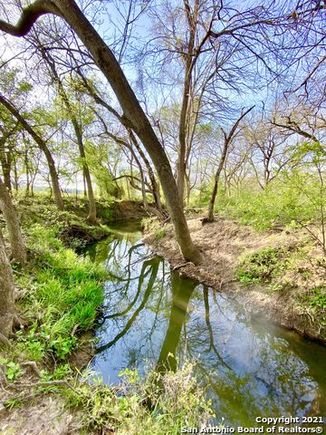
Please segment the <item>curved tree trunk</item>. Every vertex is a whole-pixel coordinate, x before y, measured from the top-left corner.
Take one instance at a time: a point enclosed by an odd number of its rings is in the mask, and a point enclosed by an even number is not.
[[[214,220],[214,208],[217,194],[218,190],[220,177],[224,166],[227,154],[228,148],[228,144],[229,143],[225,142],[223,148],[222,154],[214,179],[214,184],[212,192],[210,199],[208,210],[208,216],[206,220],[208,222],[213,222]]]
[[[12,271],[11,266],[6,254],[2,234],[0,230],[0,344],[9,344],[8,339],[12,331],[15,316],[14,293],[14,287]]]
[[[28,33],[37,19],[44,14],[52,13],[62,17],[75,32],[93,57],[95,62],[109,82],[119,102],[124,113],[123,118],[128,126],[133,129],[142,142],[152,160],[158,174],[175,229],[176,238],[185,259],[198,264],[202,258],[199,251],[192,242],[183,210],[182,203],[179,198],[177,187],[168,158],[149,121],[138,100],[113,53],[82,12],[74,0],[37,0],[24,9],[21,18],[15,27],[0,20],[0,29],[15,36],[23,36]]]
[[[13,260],[18,262],[21,264],[25,264],[27,259],[25,243],[24,242],[19,222],[18,215],[7,188],[0,177],[0,208],[3,213],[8,231],[11,247],[11,256]]]
[[[36,132],[29,124],[21,115],[15,107],[4,97],[0,94],[0,103],[9,110],[12,115],[18,120],[23,127],[33,138],[45,156],[48,164],[52,187],[55,200],[57,206],[59,210],[64,210],[64,205],[61,193],[58,176],[54,160],[50,151],[46,143]]]

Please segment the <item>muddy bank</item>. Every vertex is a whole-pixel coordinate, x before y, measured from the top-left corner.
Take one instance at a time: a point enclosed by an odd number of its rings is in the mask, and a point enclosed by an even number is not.
[[[326,344],[326,325],[325,310],[312,307],[309,299],[313,288],[324,288],[326,281],[326,267],[321,252],[308,242],[304,234],[292,231],[258,233],[248,227],[239,225],[232,221],[220,218],[216,222],[203,225],[200,218],[194,218],[187,221],[194,241],[201,251],[203,259],[201,266],[196,266],[191,263],[185,263],[173,236],[173,230],[171,224],[164,226],[164,233],[161,228],[159,237],[154,234],[146,234],[144,240],[160,255],[164,256],[171,264],[174,269],[178,269],[181,274],[197,280],[217,290],[232,292],[250,315],[268,319],[277,324],[296,331],[302,335]],[[281,247],[292,254],[297,252],[301,249],[305,249],[305,257],[285,262],[284,271],[277,283],[272,280],[268,285],[259,283],[242,285],[238,280],[236,276],[237,267],[245,256],[256,251],[268,247]]]

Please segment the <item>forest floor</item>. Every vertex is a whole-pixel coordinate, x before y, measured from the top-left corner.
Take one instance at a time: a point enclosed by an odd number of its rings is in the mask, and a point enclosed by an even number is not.
[[[200,216],[187,220],[194,243],[200,248],[203,260],[200,266],[184,262],[174,238],[172,225],[158,226],[153,222],[147,226],[145,241],[159,254],[166,258],[171,264],[173,269],[177,270],[182,274],[218,290],[234,292],[247,313],[253,316],[264,317],[284,327],[295,330],[302,335],[326,344],[326,259],[320,248],[316,246],[302,230],[291,230],[258,232],[248,226],[241,225],[234,221],[218,217],[215,222],[203,225]]]

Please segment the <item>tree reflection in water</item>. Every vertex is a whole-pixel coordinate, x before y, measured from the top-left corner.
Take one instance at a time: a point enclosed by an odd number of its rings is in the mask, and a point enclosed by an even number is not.
[[[149,249],[135,238],[127,238],[120,235],[115,235],[104,242],[98,243],[92,254],[96,261],[105,261],[111,278],[105,286],[106,293],[104,314],[97,332],[99,340],[98,352],[93,362],[93,369],[102,375],[106,383],[119,383],[118,372],[127,367],[136,367],[143,376],[149,368],[155,367],[159,370],[176,369],[178,364],[186,359],[195,361],[195,374],[207,389],[207,394],[212,400],[217,416],[223,416],[229,424],[252,424],[256,415],[301,415],[326,411],[322,408],[326,390],[324,374],[322,369],[326,354],[325,349],[313,343],[307,342],[269,324],[253,322],[246,318],[241,308],[226,293],[218,293],[189,279],[182,278],[175,272],[170,272],[169,266],[159,257],[153,256]]]

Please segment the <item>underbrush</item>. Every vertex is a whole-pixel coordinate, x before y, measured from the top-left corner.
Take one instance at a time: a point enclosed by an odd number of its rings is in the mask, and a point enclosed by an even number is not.
[[[243,224],[250,225],[256,229],[263,231],[280,227],[317,228],[321,230],[323,216],[326,206],[326,197],[319,178],[313,172],[294,170],[290,173],[284,174],[273,180],[262,189],[255,179],[247,179],[241,186],[227,190],[221,185],[217,196],[215,207],[215,213],[225,217],[234,219]],[[202,207],[206,212],[208,205],[212,185],[204,186],[208,193],[199,195],[195,191],[190,199],[191,206]]]
[[[155,217],[148,217],[142,219],[141,224],[144,233],[151,234],[155,240],[159,241],[159,240],[163,239],[166,235],[166,229],[164,228],[164,224],[161,222]]]
[[[287,262],[286,253],[283,248],[267,247],[246,255],[242,260],[236,270],[236,275],[239,281],[244,284],[267,283],[269,282],[283,271],[286,267]]]
[[[321,202],[326,200],[318,197],[318,186],[314,180],[307,179],[305,187],[309,192],[309,197],[303,188],[300,189],[296,183],[296,177],[291,182],[279,180],[270,183],[264,190],[257,187],[243,187],[239,192],[234,192],[229,196],[222,192],[218,199],[215,210],[225,216],[229,216],[244,224],[248,224],[259,230],[272,229],[279,226],[286,227],[286,226],[297,227],[308,225],[318,225]]]
[[[326,260],[321,251],[317,249],[310,243],[302,243],[295,245],[291,244],[288,246],[285,245],[262,248],[254,252],[248,253],[242,256],[236,269],[236,277],[243,285],[263,285],[264,290],[271,293],[276,292],[286,297],[290,308],[294,304],[299,308],[302,313],[306,313],[313,322],[317,321],[321,326],[326,325],[325,319],[326,309]]]
[[[190,363],[186,365],[176,373],[171,372],[161,375],[153,371],[145,379],[141,379],[136,371],[127,369],[121,373],[123,380],[115,392],[108,386],[101,384],[95,386],[88,383],[78,384],[71,388],[65,388],[62,392],[71,408],[81,412],[83,427],[90,432],[95,431],[99,433],[116,432],[122,435],[159,435],[163,434],[176,435],[180,433],[182,427],[198,427],[208,421],[213,415],[210,404],[205,398],[204,393],[195,381]]]

